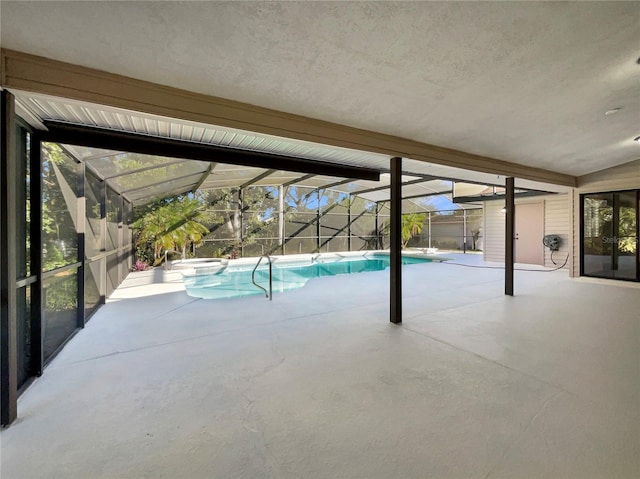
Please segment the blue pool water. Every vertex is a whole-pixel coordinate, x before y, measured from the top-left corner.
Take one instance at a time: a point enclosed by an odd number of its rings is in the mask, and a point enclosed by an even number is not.
[[[389,257],[382,255],[363,256],[333,257],[325,259],[298,261],[294,262],[290,261],[274,262],[272,268],[273,292],[282,292],[303,287],[309,279],[321,277],[377,271],[383,270],[389,267]],[[209,299],[231,298],[265,293],[252,284],[251,276],[254,265],[230,265],[220,273],[201,275],[184,275],[184,282],[188,296]],[[268,265],[264,259],[255,274],[256,282],[267,289],[269,280]],[[425,258],[402,257],[402,264],[426,263],[432,260]]]

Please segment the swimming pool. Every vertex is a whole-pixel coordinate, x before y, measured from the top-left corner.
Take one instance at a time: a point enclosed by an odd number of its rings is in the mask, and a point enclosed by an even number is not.
[[[272,257],[272,270],[273,292],[282,292],[302,287],[312,278],[377,271],[383,270],[389,267],[389,256],[381,254],[351,255],[319,254],[302,258],[288,257]],[[193,297],[208,299],[218,299],[239,297],[264,293],[251,282],[252,271],[257,262],[257,258],[250,262],[245,261],[231,262],[214,273],[208,272],[186,271],[182,274],[187,294]],[[256,282],[264,287],[268,287],[269,275],[267,263],[264,259],[255,274]],[[402,264],[426,263],[433,261],[429,258],[402,256]]]

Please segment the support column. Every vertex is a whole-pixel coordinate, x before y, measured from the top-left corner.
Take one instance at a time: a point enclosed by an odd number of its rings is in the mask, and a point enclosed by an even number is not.
[[[515,232],[515,213],[514,190],[514,178],[510,177],[506,179],[506,186],[505,205],[506,209],[505,224],[505,295],[514,296],[514,254]]]
[[[352,196],[353,195],[349,194],[348,202],[348,224],[347,228],[348,242],[348,251],[350,252],[352,249],[352,231],[351,227],[352,217],[352,209],[351,204],[352,200]]]
[[[284,198],[285,190],[283,185],[280,185],[278,194],[279,196],[278,227],[279,234],[279,238],[280,254],[285,255],[285,243],[284,238],[285,234],[284,213]]]
[[[31,285],[31,341],[30,374],[38,377],[42,375],[44,359],[44,349],[42,299],[42,177],[41,144],[39,131],[34,131],[31,136],[30,155],[30,223],[31,245],[30,257],[31,263],[31,275],[37,277],[37,282]]]
[[[121,193],[117,196],[118,200],[118,210],[117,214],[118,236],[118,247],[117,245],[118,251],[117,255],[118,267],[118,287],[122,282],[126,275],[123,270],[124,270],[124,265],[122,261],[122,255],[124,243],[123,227],[124,213],[124,199]]]
[[[432,246],[432,234],[431,215],[431,211],[429,211],[428,214],[428,247],[431,248]]]
[[[238,217],[239,225],[239,230],[240,252],[240,257],[244,257],[244,195],[243,189],[239,187],[238,194],[238,205],[239,219]]]
[[[402,204],[402,185],[401,181],[402,171],[402,159],[398,157],[393,157],[391,162],[390,221],[390,323],[399,324],[402,322],[402,301],[401,254],[401,226]]]
[[[382,249],[379,231],[379,204],[380,203],[376,202],[375,207],[375,221],[374,225],[375,233],[375,240],[376,248],[374,249]]]
[[[106,255],[107,239],[107,221],[106,217],[107,211],[107,189],[106,180],[101,180],[100,185],[100,209],[101,255],[99,268],[100,272],[100,281],[99,288],[101,299],[101,304],[106,303],[107,291],[107,260],[108,256]]]
[[[316,223],[316,248],[318,253],[320,253],[321,243],[321,236],[320,213],[320,198],[321,200],[320,191],[319,187],[316,191],[317,193],[317,200]]]
[[[77,239],[77,258],[81,265],[77,271],[77,319],[76,323],[78,328],[84,328],[85,324],[84,317],[85,281],[85,264],[86,260],[85,247],[85,233],[86,229],[85,225],[86,219],[85,186],[85,162],[79,162],[76,168],[77,176],[76,180],[77,188],[77,215],[76,219]]]
[[[17,191],[16,186],[18,182],[16,164],[16,139],[15,100],[13,95],[6,90],[2,90],[1,95],[2,119],[0,137],[0,277],[0,399],[0,423],[4,426],[8,425],[17,418],[17,299],[16,289],[17,269],[16,263],[17,251],[16,229],[17,225],[16,213],[17,209],[16,201]]]
[[[467,230],[467,215],[466,210],[467,209],[463,210],[463,253],[466,253]]]

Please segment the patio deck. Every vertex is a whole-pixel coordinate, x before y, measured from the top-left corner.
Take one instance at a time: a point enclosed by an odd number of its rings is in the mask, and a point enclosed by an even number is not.
[[[106,304],[19,399],[19,419],[2,433],[2,478],[161,478],[262,478],[390,478],[453,478],[554,477],[573,478],[636,477],[640,468],[640,291],[637,285],[569,278],[567,272],[516,272],[516,297],[503,296],[503,271],[432,263],[404,267],[404,324],[398,327],[388,322],[388,271],[315,279],[299,290],[275,295],[272,303],[259,296],[225,300],[204,300],[187,297],[177,272],[155,271],[131,274]],[[456,255],[456,259],[482,265],[482,257]]]

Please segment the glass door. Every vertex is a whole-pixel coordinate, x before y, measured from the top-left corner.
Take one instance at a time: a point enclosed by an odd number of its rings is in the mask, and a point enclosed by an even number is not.
[[[581,275],[639,281],[638,236],[639,190],[590,194],[582,195],[582,242]]]

